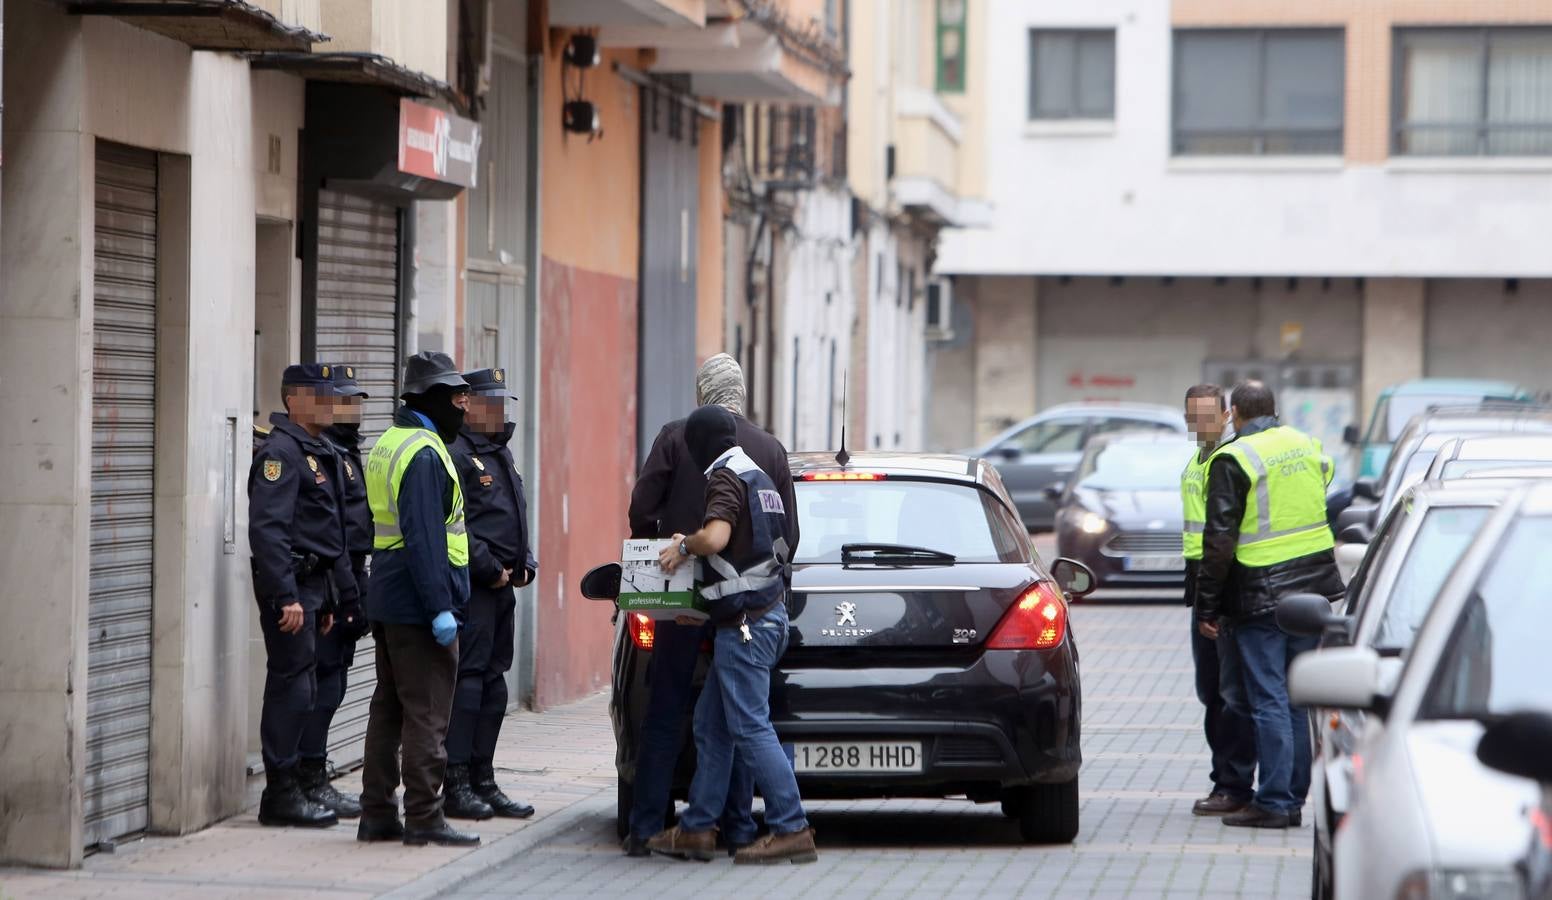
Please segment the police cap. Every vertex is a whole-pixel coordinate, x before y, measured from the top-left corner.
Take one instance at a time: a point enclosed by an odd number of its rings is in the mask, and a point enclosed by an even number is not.
[[[500,396],[516,400],[516,395],[510,393],[510,388],[507,382],[506,373],[503,368],[490,368],[464,373],[463,377],[469,384],[474,393],[485,396]]]
[[[287,366],[282,375],[282,387],[326,387],[331,393],[334,387],[333,374],[334,366],[329,364],[306,363]]]
[[[350,364],[335,363],[330,366],[332,373],[332,381],[336,394],[340,396],[358,396],[366,399],[370,396],[360,385],[357,380],[355,367]]]

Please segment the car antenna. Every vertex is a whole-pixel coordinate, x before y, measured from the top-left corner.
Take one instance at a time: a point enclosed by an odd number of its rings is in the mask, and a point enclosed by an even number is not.
[[[847,383],[849,372],[843,372],[843,393],[842,412],[843,416],[841,432],[840,447],[835,457],[837,464],[844,469],[849,461],[850,455],[846,448],[847,393]]]

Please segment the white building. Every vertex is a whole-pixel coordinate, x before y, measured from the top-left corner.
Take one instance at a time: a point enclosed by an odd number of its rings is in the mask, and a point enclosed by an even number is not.
[[[1072,399],[1117,398],[1177,403],[1188,384],[1259,374],[1281,390],[1283,414],[1331,438],[1368,408],[1384,385],[1419,376],[1493,377],[1552,388],[1545,350],[1552,336],[1552,8],[1542,3],[1336,0],[1298,4],[1246,4],[1232,0],[1094,0],[1081,4],[1031,0],[992,4],[977,24],[986,45],[986,178],[993,208],[989,225],[945,234],[937,271],[954,276],[973,334],[965,348],[937,361],[933,444],[959,446],[1050,404]]]

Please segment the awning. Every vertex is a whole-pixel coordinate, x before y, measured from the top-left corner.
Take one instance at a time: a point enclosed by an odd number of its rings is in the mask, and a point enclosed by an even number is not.
[[[282,70],[309,80],[379,87],[400,95],[442,98],[462,109],[466,105],[451,85],[395,63],[382,55],[363,52],[337,52],[333,53],[261,53],[250,56],[251,68]]]
[[[195,50],[226,51],[307,51],[312,44],[329,41],[328,36],[282,22],[269,12],[243,0],[68,0],[64,5],[69,14],[112,16],[140,28],[180,41]]]

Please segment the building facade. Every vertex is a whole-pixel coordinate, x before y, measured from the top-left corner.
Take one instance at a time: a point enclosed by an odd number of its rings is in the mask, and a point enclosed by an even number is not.
[[[1441,3],[1343,0],[1255,7],[1219,0],[1175,0],[1168,4],[1107,0],[1077,7],[1047,2],[993,5],[982,25],[985,70],[1004,82],[987,93],[986,179],[996,200],[989,225],[946,234],[937,270],[952,276],[970,334],[937,361],[933,445],[966,446],[1041,408],[1064,400],[1116,398],[1174,403],[1194,381],[1262,376],[1280,390],[1285,416],[1335,443],[1346,423],[1360,420],[1385,385],[1420,376],[1492,377],[1552,388],[1540,349],[1552,335],[1552,261],[1533,237],[1552,229],[1552,7],[1532,2]]]

